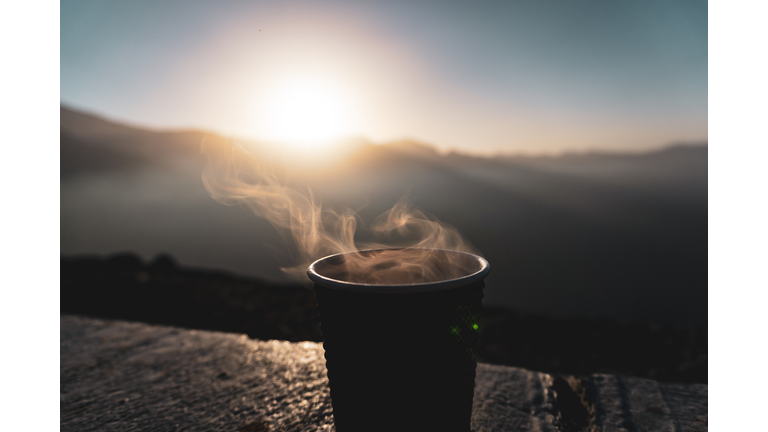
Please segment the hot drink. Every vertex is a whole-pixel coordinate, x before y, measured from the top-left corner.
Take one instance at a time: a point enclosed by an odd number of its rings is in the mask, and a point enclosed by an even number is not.
[[[482,309],[483,281],[489,270],[487,261],[478,256],[462,252],[420,249],[390,249],[333,255],[315,262],[307,272],[315,284],[336,426],[338,431],[413,430],[469,431],[473,398],[479,318]]]

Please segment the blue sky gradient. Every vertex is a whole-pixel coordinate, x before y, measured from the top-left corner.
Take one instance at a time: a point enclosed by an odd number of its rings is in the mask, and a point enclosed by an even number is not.
[[[419,139],[441,147],[473,152],[539,152],[598,149],[625,150],[649,149],[676,142],[707,142],[708,80],[707,3],[702,1],[584,2],[549,1],[475,2],[333,1],[329,2],[159,1],[104,2],[66,0],[61,3],[61,103],[126,121],[162,128],[197,127],[242,137],[260,138],[259,119],[251,107],[282,73],[319,73],[348,86],[357,101],[351,106],[357,117],[343,133],[381,141],[403,138]]]

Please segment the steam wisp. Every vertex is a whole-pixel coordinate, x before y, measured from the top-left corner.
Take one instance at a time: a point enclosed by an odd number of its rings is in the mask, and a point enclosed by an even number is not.
[[[480,262],[471,255],[466,255],[440,249],[384,249],[382,250],[370,250],[336,256],[331,259],[323,261],[315,265],[315,272],[322,276],[332,279],[360,284],[387,285],[404,285],[418,283],[428,283],[456,279],[478,272],[481,268]]]
[[[269,221],[287,240],[295,245],[297,253],[297,265],[281,269],[296,279],[307,281],[306,270],[311,263],[320,258],[337,253],[360,252],[346,255],[343,267],[333,270],[338,277],[351,282],[379,284],[399,284],[420,283],[451,279],[467,275],[467,264],[462,254],[446,254],[440,250],[448,250],[477,253],[458,231],[420,211],[411,209],[406,196],[399,200],[393,207],[376,218],[369,228],[376,241],[359,243],[354,240],[359,218],[356,212],[346,207],[336,209],[323,206],[320,199],[309,190],[302,192],[281,182],[271,161],[258,156],[240,144],[230,141],[225,143],[203,142],[202,152],[208,157],[208,163],[203,173],[203,182],[210,195],[217,201],[226,205],[244,205],[256,215]],[[374,253],[364,251],[391,249]]]

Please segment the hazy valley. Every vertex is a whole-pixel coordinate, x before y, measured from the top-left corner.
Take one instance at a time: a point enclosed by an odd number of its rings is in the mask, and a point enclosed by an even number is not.
[[[491,263],[484,302],[521,311],[634,320],[707,323],[707,146],[676,146],[646,154],[591,154],[554,157],[509,157],[485,158],[454,154],[441,155],[424,144],[406,142],[378,145],[351,140],[333,161],[309,158],[281,172],[286,184],[310,188],[329,206],[345,205],[357,210],[361,220],[369,223],[407,193],[416,207],[459,229]],[[270,224],[238,206],[228,207],[215,202],[203,187],[201,176],[206,161],[200,153],[201,141],[224,139],[201,131],[152,131],[120,125],[61,107],[61,254],[69,256],[133,251],[147,259],[166,251],[184,265],[220,269],[275,281],[285,281],[280,267],[292,264],[293,249]]]

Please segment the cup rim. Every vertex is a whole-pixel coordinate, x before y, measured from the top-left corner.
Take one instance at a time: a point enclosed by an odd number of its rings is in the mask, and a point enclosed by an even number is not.
[[[317,260],[310,265],[307,271],[308,276],[314,283],[327,288],[354,292],[397,293],[414,293],[440,291],[466,286],[481,280],[486,277],[490,270],[490,264],[482,257],[472,253],[442,249],[412,248],[382,248],[332,254]],[[406,284],[380,284],[358,283],[329,278],[320,274],[315,270],[315,266],[323,261],[343,255],[362,252],[371,252],[389,250],[431,250],[468,255],[480,263],[480,269],[473,273],[457,278],[433,282]]]

